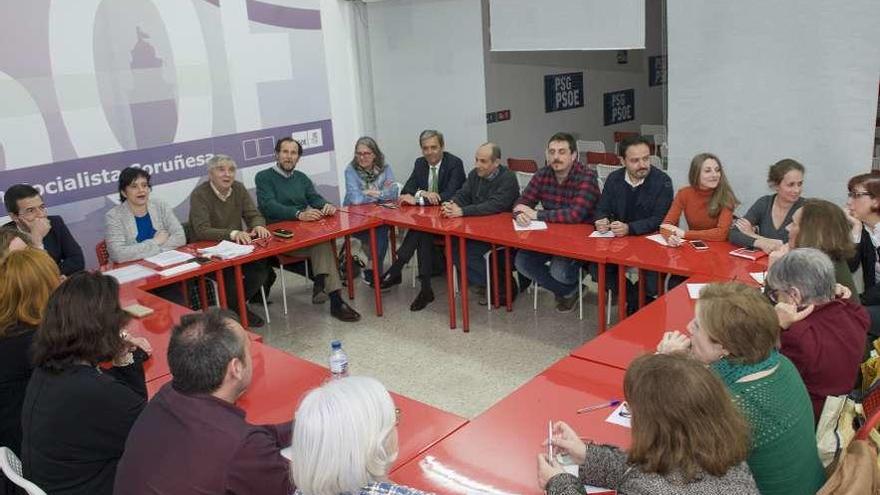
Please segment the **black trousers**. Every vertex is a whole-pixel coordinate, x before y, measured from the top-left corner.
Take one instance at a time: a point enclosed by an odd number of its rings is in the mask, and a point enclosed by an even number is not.
[[[434,235],[429,233],[413,230],[412,229],[407,232],[401,245],[397,252],[397,259],[388,270],[400,273],[403,267],[414,255],[418,256],[418,264],[419,276],[423,281],[423,283],[428,283],[432,275],[432,264]]]
[[[242,266],[243,283],[245,294],[245,301],[259,293],[261,287],[265,285],[269,279],[269,273],[272,272],[272,280],[274,281],[274,272],[271,268],[266,260],[258,260]],[[237,287],[235,279],[235,272],[233,268],[228,268],[223,270],[224,281],[228,308],[238,311]]]

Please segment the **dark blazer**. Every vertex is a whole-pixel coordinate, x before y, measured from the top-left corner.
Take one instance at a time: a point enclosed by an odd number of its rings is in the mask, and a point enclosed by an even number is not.
[[[51,227],[49,231],[43,240],[43,246],[45,250],[56,262],[60,270],[62,275],[69,275],[81,271],[85,268],[85,262],[83,252],[80,246],[76,241],[60,216],[50,215],[48,217]],[[2,227],[9,227],[18,229],[15,222],[9,222]]]
[[[21,436],[21,411],[27,385],[32,372],[32,367],[29,357],[29,350],[36,328],[20,322],[4,330],[4,335],[0,336],[0,398],[0,446],[10,447],[16,454],[20,456]]]
[[[877,285],[875,270],[875,265],[877,257],[877,252],[872,242],[867,228],[863,227],[860,241],[856,247],[857,249],[856,254],[852,259],[848,261],[850,271],[856,271],[861,265],[862,269],[864,291],[860,297],[862,304],[867,305],[880,305],[880,286]]]
[[[130,495],[166,494],[185,495],[212,494],[235,494],[288,495],[292,490],[288,462],[279,452],[291,443],[291,421],[276,425],[259,426],[246,423],[244,411],[232,404],[210,395],[189,395],[178,392],[169,382],[155,395],[132,427],[125,450],[117,469],[114,493]]]
[[[439,170],[438,181],[438,187],[441,201],[449,201],[465,182],[466,176],[462,160],[454,155],[444,151]],[[429,186],[429,178],[430,168],[425,157],[419,157],[415,161],[413,170],[402,190],[402,194],[414,194],[419,190],[427,190]]]
[[[129,431],[146,404],[147,395],[143,366],[147,354],[137,350],[134,364],[100,371],[93,366],[72,364],[57,374],[41,367],[35,369],[28,384],[22,408],[22,430],[23,436],[21,458],[25,477],[51,495],[111,495],[118,461],[122,454]]]
[[[640,235],[650,233],[657,230],[671,205],[674,194],[670,177],[664,171],[652,166],[650,171],[640,188],[636,206],[637,211],[629,214],[625,211],[627,190],[630,186],[625,181],[626,168],[621,168],[608,175],[598,204],[595,213],[594,219],[611,218],[622,221],[629,216],[629,234],[634,235]]]

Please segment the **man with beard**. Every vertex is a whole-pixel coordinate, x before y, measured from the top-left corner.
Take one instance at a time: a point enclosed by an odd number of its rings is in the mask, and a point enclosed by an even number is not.
[[[275,144],[276,165],[257,174],[255,179],[258,207],[269,223],[295,219],[304,222],[316,221],[336,213],[336,207],[324,199],[316,190],[312,181],[302,172],[294,170],[302,154],[302,148],[299,142],[289,137],[284,137]],[[340,295],[342,286],[335,257],[330,243],[323,243],[286,253],[291,256],[303,256],[309,258],[315,274],[312,300],[312,304],[322,304],[330,300],[330,312],[333,317],[345,322],[359,321],[361,315],[347,304]]]
[[[535,173],[513,209],[515,221],[524,226],[535,220],[539,221],[561,223],[579,223],[592,222],[595,207],[600,195],[596,173],[577,161],[576,140],[569,134],[560,132],[553,135],[548,142],[546,154],[547,165]],[[555,294],[557,312],[571,312],[578,300],[579,269],[580,261],[531,251],[518,251],[515,261],[516,269],[522,275]],[[538,203],[542,204],[543,210],[535,210]]]
[[[650,164],[650,143],[642,136],[634,136],[624,139],[619,146],[620,160],[623,167],[609,174],[605,182],[603,193],[595,212],[595,229],[602,233],[610,231],[617,237],[647,234],[657,231],[673,199],[672,181],[666,173]],[[632,282],[627,282],[627,298],[628,312],[632,314],[637,308],[637,286]],[[615,294],[617,289],[617,266],[609,264],[606,268],[607,287]],[[645,271],[647,296],[651,298],[656,297],[656,272]],[[597,265],[591,263],[590,272],[593,278],[597,280]]]

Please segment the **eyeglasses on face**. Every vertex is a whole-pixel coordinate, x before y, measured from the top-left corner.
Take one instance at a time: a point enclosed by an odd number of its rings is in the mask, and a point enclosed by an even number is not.
[[[848,197],[852,199],[857,199],[861,197],[872,197],[874,196],[870,193],[865,191],[849,191],[847,194]]]

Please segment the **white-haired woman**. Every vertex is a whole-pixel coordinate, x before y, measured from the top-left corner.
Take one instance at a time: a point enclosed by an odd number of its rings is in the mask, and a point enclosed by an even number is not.
[[[397,425],[399,414],[386,388],[375,379],[367,377],[347,377],[330,381],[308,393],[301,403],[295,415],[292,445],[292,474],[298,495],[423,495],[424,492],[387,481],[387,474],[398,453]]]
[[[846,297],[836,297],[835,269],[830,257],[820,250],[812,248],[797,248],[787,253],[769,268],[765,292],[775,305],[782,330],[780,352],[791,360],[798,370],[810,395],[813,405],[815,420],[819,420],[827,395],[848,394],[856,381],[870,325],[868,313],[860,304]]]

